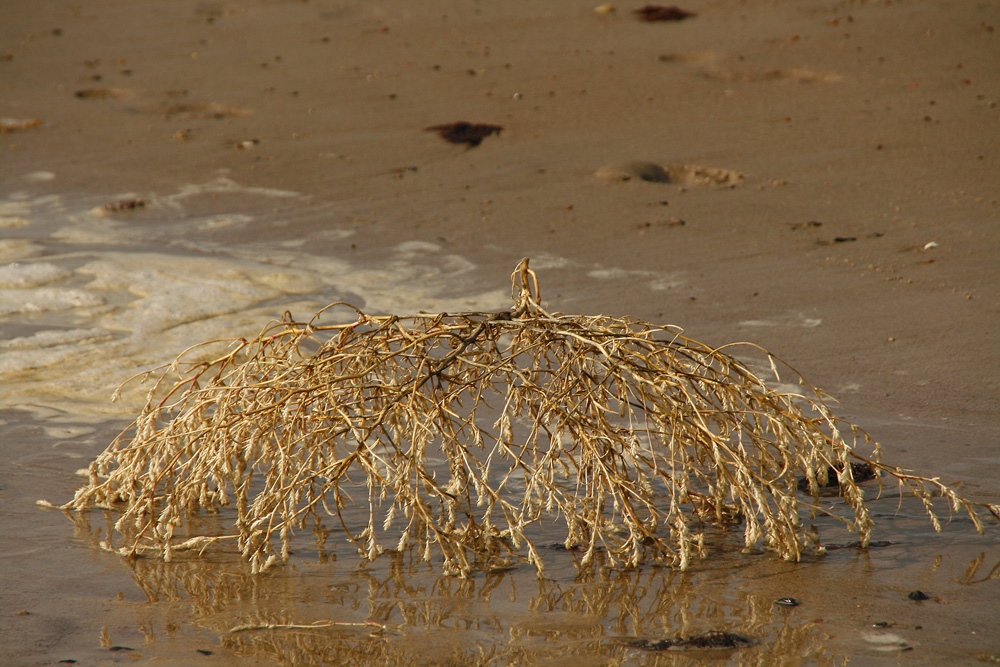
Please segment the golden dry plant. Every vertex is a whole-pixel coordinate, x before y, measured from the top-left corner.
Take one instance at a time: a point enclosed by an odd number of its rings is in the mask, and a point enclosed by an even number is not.
[[[705,532],[714,526],[742,530],[746,547],[764,548],[792,561],[824,549],[802,514],[819,511],[819,490],[837,484],[846,510],[840,518],[867,546],[873,525],[860,485],[860,475],[892,480],[922,501],[936,529],[941,529],[931,498],[942,495],[983,533],[980,509],[1000,517],[999,506],[968,501],[937,479],[914,475],[881,462],[879,446],[864,431],[831,415],[821,393],[790,369],[809,397],[775,391],[728,351],[685,338],[679,329],[619,318],[548,313],[540,304],[537,277],[524,258],[512,276],[515,305],[505,312],[369,316],[343,302],[329,306],[308,322],[296,322],[289,313],[251,339],[233,339],[225,355],[197,362],[198,345],[160,369],[141,415],[89,466],[89,481],[63,509],[79,512],[98,507],[119,513],[104,546],[126,556],[171,554],[233,542],[256,574],[288,559],[294,533],[311,527],[349,539],[366,560],[389,550],[408,551],[428,561],[443,559],[443,572],[462,576],[527,561],[543,573],[537,534],[557,528],[582,565],[635,566],[645,561],[682,568],[706,553]],[[196,517],[204,511],[233,517],[233,528],[211,534]],[[349,308],[353,322],[320,326],[321,315],[331,308]],[[754,345],[738,344],[762,354],[776,376],[779,360]]]

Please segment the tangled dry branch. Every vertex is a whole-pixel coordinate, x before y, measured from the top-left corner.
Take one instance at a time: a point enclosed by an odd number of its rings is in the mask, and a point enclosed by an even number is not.
[[[513,275],[515,307],[504,312],[371,317],[347,304],[333,304],[306,323],[287,315],[252,339],[235,339],[227,353],[210,361],[190,361],[197,347],[161,369],[141,415],[89,466],[90,480],[64,508],[82,512],[95,507],[120,511],[107,547],[127,556],[153,552],[169,560],[173,553],[233,541],[256,573],[287,559],[294,532],[332,520],[365,558],[412,547],[424,560],[442,558],[445,572],[462,575],[527,559],[541,574],[544,564],[528,528],[551,519],[565,527],[565,546],[579,550],[584,567],[598,555],[610,566],[655,562],[683,568],[703,552],[706,526],[742,527],[746,546],[760,545],[790,560],[822,549],[817,535],[803,524],[801,514],[818,509],[817,494],[833,474],[848,511],[841,519],[867,544],[873,525],[857,478],[859,471],[890,479],[922,500],[936,528],[940,524],[930,499],[943,495],[982,532],[979,508],[1000,516],[998,506],[969,502],[935,479],[915,476],[881,462],[879,447],[864,431],[831,415],[820,392],[801,381],[811,397],[775,392],[729,352],[684,337],[679,329],[602,316],[573,316],[546,312],[540,304],[536,277],[524,259]],[[202,535],[190,526],[194,514],[236,508],[233,534]],[[321,315],[330,308],[351,309],[352,322],[320,326]],[[777,375],[778,359],[757,348]]]

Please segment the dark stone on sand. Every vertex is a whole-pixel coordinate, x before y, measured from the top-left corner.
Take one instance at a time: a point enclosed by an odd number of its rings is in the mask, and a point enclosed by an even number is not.
[[[932,599],[929,595],[920,590],[915,590],[910,592],[907,596],[908,599],[915,601],[922,601]]]

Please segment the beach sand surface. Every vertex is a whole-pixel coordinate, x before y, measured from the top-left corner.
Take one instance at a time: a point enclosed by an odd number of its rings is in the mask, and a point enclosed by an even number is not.
[[[82,480],[74,474],[103,449],[143,403],[140,389],[109,403],[116,384],[204,339],[252,334],[287,308],[303,317],[332,301],[347,300],[372,313],[507,308],[510,270],[530,255],[550,311],[622,315],[683,327],[687,335],[713,345],[749,340],[774,352],[835,399],[834,408],[882,442],[887,461],[955,483],[972,499],[996,503],[1000,495],[1000,6],[997,2],[700,0],[681,5],[697,15],[681,21],[642,23],[629,5],[559,0],[544,3],[288,1],[10,2],[0,22],[0,451],[7,463],[0,475],[0,635],[10,665],[166,661],[172,664],[694,664],[695,656],[635,651],[625,642],[719,629],[753,635],[757,644],[718,656],[725,664],[976,664],[1000,659],[997,614],[1000,527],[980,538],[958,517],[937,536],[916,508],[888,497],[875,502],[878,549],[843,549],[803,564],[726,551],[682,574],[652,569],[577,577],[570,556],[554,554],[550,580],[539,582],[530,568],[458,581],[382,559],[360,571],[348,544],[321,555],[306,548],[278,573],[257,579],[223,555],[176,564],[128,563],[98,549],[99,520],[89,529],[35,506],[36,498],[65,503]],[[428,128],[461,121],[502,127],[476,145],[450,143]],[[269,624],[382,623],[385,633],[358,626],[226,632],[263,619]],[[803,601],[793,609],[772,604],[785,596]],[[907,599],[917,589],[933,594],[927,602]]]

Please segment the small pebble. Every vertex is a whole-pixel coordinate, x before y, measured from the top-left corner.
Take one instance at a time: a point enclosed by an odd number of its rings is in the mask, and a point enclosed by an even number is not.
[[[932,598],[922,591],[919,590],[915,590],[910,592],[907,596],[908,599],[916,601],[928,600]]]
[[[801,604],[797,599],[790,597],[786,597],[775,600],[774,604],[781,606],[793,607],[798,606]]]

